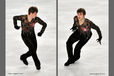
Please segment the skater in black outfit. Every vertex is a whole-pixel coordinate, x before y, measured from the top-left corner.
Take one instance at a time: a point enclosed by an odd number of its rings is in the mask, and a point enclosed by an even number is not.
[[[80,7],[77,11],[77,16],[74,17],[74,23],[72,28],[71,29],[73,32],[69,38],[68,39],[66,43],[67,52],[68,56],[68,59],[66,63],[65,62],[65,66],[67,66],[73,63],[79,59],[80,57],[81,49],[88,41],[91,37],[92,35],[91,28],[96,30],[99,36],[100,37],[96,40],[101,44],[102,35],[100,30],[98,26],[93,23],[93,22],[86,18],[85,17],[86,13],[85,9],[81,8]],[[79,41],[76,45],[74,49],[74,53],[73,54],[73,49],[72,45],[77,41]]]
[[[21,55],[20,59],[22,60],[25,65],[29,65],[28,64],[27,58],[31,56],[32,56],[33,59],[35,64],[37,70],[38,68],[38,71],[41,67],[39,66],[41,65],[36,53],[37,47],[37,42],[34,30],[34,26],[36,22],[37,24],[37,22],[43,26],[41,30],[37,35],[40,36],[42,36],[43,32],[44,32],[47,25],[45,22],[38,17],[37,16],[38,9],[35,7],[30,7],[28,11],[28,15],[24,15],[16,16],[13,17],[14,27],[14,28],[18,30],[18,29],[21,27],[17,25],[17,20],[20,20],[21,21],[21,25],[22,29],[21,35],[24,42],[28,48],[30,50],[28,52],[22,55]]]

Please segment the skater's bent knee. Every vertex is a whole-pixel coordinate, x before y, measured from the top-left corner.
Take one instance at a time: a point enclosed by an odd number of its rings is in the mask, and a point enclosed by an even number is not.
[[[67,41],[66,44],[67,45],[71,45],[74,44],[70,41]]]

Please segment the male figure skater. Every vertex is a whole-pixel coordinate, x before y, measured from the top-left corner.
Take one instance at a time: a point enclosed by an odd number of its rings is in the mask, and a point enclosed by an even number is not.
[[[66,43],[67,52],[68,56],[68,58],[67,62],[63,65],[68,66],[78,60],[80,57],[81,48],[86,44],[91,37],[92,35],[91,28],[96,30],[99,36],[100,37],[96,40],[101,44],[102,35],[100,30],[98,26],[93,23],[93,22],[86,18],[85,17],[86,13],[85,9],[81,8],[80,7],[77,11],[77,16],[74,17],[74,23],[72,28],[71,29],[73,32],[69,38],[68,39]],[[76,45],[74,49],[74,54],[73,51],[73,46],[72,48],[73,43],[77,42],[75,41],[79,41]]]
[[[37,47],[37,43],[35,34],[34,29],[35,23],[37,22],[43,26],[41,30],[37,35],[40,36],[42,36],[43,32],[44,32],[47,25],[45,22],[38,17],[37,16],[38,11],[37,7],[33,7],[33,6],[29,8],[28,13],[27,15],[14,16],[13,18],[14,28],[18,30],[18,29],[21,27],[17,25],[17,20],[20,20],[21,21],[21,25],[22,29],[21,35],[24,42],[28,48],[30,50],[28,52],[22,55],[21,54],[20,60],[22,60],[25,65],[29,65],[28,64],[27,58],[30,56],[32,56],[33,59],[37,70],[40,70],[41,67],[39,66],[41,65],[36,53]]]

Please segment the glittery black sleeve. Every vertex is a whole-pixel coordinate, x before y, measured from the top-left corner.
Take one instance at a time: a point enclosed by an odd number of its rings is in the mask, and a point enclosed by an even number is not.
[[[74,18],[74,23],[71,29],[71,30],[75,31],[73,30],[77,30],[77,26],[76,23],[78,20],[76,15]]]
[[[18,16],[14,16],[13,19],[14,26],[17,26],[17,20],[21,20],[20,21],[22,20],[22,15]]]
[[[92,28],[96,30],[99,36],[99,38],[102,38],[102,34],[100,28],[91,21],[90,20],[91,28]]]
[[[38,23],[42,25],[42,27],[40,33],[43,33],[45,30],[47,26],[47,25],[43,20],[38,17],[35,18],[35,19]]]

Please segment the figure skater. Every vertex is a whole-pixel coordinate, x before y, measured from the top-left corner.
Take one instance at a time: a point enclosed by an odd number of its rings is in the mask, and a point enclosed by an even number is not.
[[[42,36],[43,32],[44,32],[46,27],[47,27],[47,25],[43,20],[38,17],[37,16],[38,11],[37,7],[32,6],[32,7],[29,8],[28,13],[29,14],[24,15],[14,16],[13,18],[14,28],[18,30],[18,29],[21,27],[17,25],[17,20],[20,20],[21,22],[22,31],[21,34],[22,39],[27,47],[28,47],[29,51],[22,55],[21,54],[20,60],[22,60],[25,65],[29,65],[28,64],[27,58],[31,56],[32,56],[33,59],[37,70],[40,70],[41,66],[41,64],[37,56],[37,52],[36,54],[37,48],[37,42],[34,30],[35,23],[37,23],[37,22],[43,26],[41,30],[37,35],[40,36]]]
[[[88,41],[91,37],[92,35],[91,28],[96,30],[99,36],[100,37],[96,40],[101,44],[102,35],[100,30],[98,26],[93,23],[93,22],[86,18],[85,19],[86,12],[84,8],[79,8],[77,11],[77,16],[74,17],[74,23],[72,28],[71,29],[73,32],[69,38],[68,39],[66,43],[67,52],[68,56],[68,58],[67,62],[63,65],[68,66],[76,61],[80,58],[81,49]],[[75,47],[74,50],[74,54],[73,51],[73,45],[76,41],[77,42],[78,40],[78,42]]]

